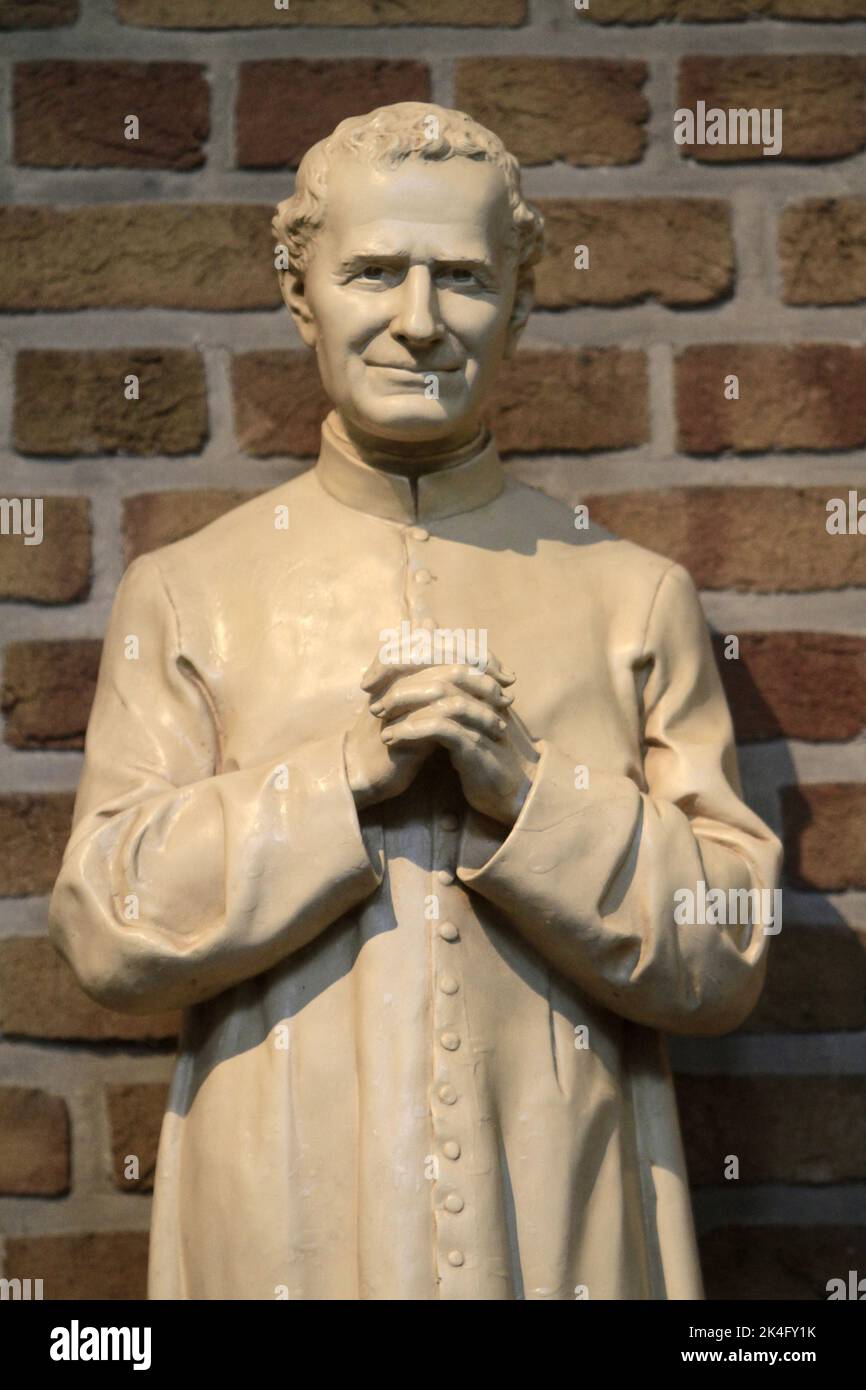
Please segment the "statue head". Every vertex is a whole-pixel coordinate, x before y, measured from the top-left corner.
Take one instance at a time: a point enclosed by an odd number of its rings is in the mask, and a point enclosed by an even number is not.
[[[519,166],[498,137],[461,112],[426,103],[403,102],[341,121],[332,134],[308,150],[299,167],[294,195],[279,204],[272,225],[287,267],[278,271],[282,293],[304,342],[316,351],[322,383],[351,437],[370,448],[430,454],[461,447],[479,433],[484,405],[502,359],[511,354],[532,307],[535,263],[543,251],[543,218],[521,195]]]

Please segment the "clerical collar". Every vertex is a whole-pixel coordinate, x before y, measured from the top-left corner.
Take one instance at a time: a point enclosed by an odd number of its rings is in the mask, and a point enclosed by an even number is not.
[[[361,459],[336,426],[336,412],[332,411],[322,423],[321,448],[315,472],[320,483],[332,496],[345,505],[389,520],[410,523],[441,518],[473,510],[493,500],[504,487],[504,471],[493,438],[486,432],[481,435],[477,447],[467,456],[444,468],[419,475],[416,480],[417,504],[411,478],[375,467]]]

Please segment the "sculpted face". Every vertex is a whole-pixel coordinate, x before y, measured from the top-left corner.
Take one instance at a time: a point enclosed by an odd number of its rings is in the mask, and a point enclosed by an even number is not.
[[[382,169],[343,155],[329,168],[326,217],[311,246],[306,280],[286,296],[304,340],[315,348],[323,384],[351,436],[374,448],[445,452],[471,440],[480,428],[481,412],[501,361],[511,346],[509,327],[515,296],[517,257],[508,244],[512,221],[504,175],[491,163],[456,157],[438,163],[410,157],[394,170]]]

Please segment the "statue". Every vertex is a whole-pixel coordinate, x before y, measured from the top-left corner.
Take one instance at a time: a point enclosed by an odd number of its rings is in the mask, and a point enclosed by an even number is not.
[[[158,1153],[148,1294],[166,1299],[697,1299],[703,1291],[664,1033],[717,1034],[738,1026],[760,995],[770,928],[755,907],[776,883],[780,842],[742,802],[731,724],[694,585],[681,566],[596,528],[577,529],[572,509],[507,477],[483,417],[492,384],[529,315],[543,219],[522,197],[518,166],[497,137],[461,112],[406,102],[346,120],[308,153],[274,220],[283,295],[332,401],[315,468],[234,510],[190,537],[134,560],[121,580],[107,632],[72,831],[51,904],[52,936],[89,994],[111,1008],[136,1012],[183,1008],[184,1022]],[[685,922],[675,896],[699,887],[741,904],[732,921],[711,913]]]

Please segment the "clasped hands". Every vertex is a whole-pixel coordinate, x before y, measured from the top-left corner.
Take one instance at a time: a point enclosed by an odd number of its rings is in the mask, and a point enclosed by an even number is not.
[[[345,755],[348,780],[359,810],[403,793],[411,783],[422,764],[437,746],[445,749],[459,777],[466,800],[476,811],[509,827],[513,825],[531,787],[540,753],[512,705],[513,697],[507,689],[516,679],[491,653],[484,667],[466,664],[433,664],[383,663],[377,656],[360,682],[368,698],[346,738]]]

